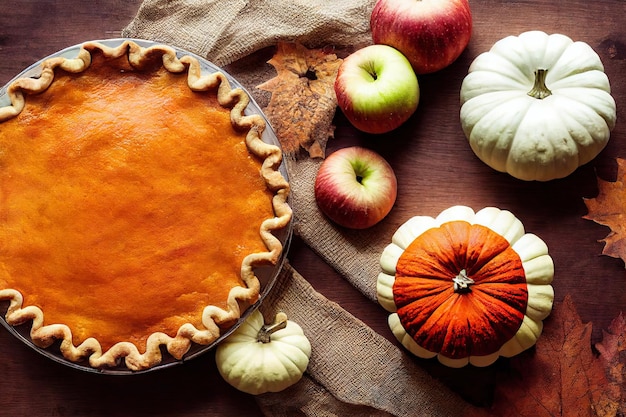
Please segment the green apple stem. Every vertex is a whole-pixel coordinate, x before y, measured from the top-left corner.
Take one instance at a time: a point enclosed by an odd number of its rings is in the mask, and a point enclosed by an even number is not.
[[[355,161],[351,164],[354,171],[356,181],[360,184],[362,184],[365,177],[368,175],[369,169],[366,165],[358,161]]]
[[[535,73],[534,87],[527,93],[531,97],[539,99],[543,99],[553,94],[547,87],[545,83],[546,78],[548,69],[538,69]]]
[[[360,66],[360,68],[364,71],[371,77],[371,81],[376,81],[378,77],[377,66],[377,64],[373,62],[369,61]]]

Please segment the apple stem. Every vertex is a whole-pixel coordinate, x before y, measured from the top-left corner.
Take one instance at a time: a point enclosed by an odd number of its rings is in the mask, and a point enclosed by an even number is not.
[[[358,161],[353,161],[355,162],[351,162],[352,169],[355,176],[355,180],[360,184],[362,184],[364,179],[368,174],[369,170],[364,164]]]
[[[543,99],[551,95],[552,93],[547,87],[545,83],[546,78],[548,69],[539,69],[534,72],[535,76],[534,84],[532,89],[527,93],[531,97],[539,99]]]

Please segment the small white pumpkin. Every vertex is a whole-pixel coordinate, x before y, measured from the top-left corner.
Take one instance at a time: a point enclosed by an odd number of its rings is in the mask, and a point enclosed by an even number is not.
[[[497,41],[490,50],[479,55],[472,63],[461,87],[461,124],[472,150],[483,162],[498,171],[505,172],[519,179],[545,181],[568,176],[580,166],[589,162],[605,147],[616,121],[616,104],[610,93],[610,84],[599,56],[587,43],[573,40],[562,34],[549,34],[539,31],[528,31],[517,36],[510,36]]]
[[[276,315],[275,322],[270,325],[265,325],[263,315],[256,309],[235,331],[219,344],[216,350],[216,361],[218,369],[223,379],[239,390],[254,395],[262,394],[268,392],[279,392],[299,381],[308,366],[311,353],[311,346],[301,327],[296,323],[287,319],[286,314],[280,312]]]

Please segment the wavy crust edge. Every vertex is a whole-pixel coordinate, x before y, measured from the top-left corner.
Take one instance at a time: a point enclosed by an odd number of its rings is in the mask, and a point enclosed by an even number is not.
[[[147,340],[144,354],[132,342],[118,342],[105,352],[96,338],[88,338],[76,347],[73,343],[71,329],[63,324],[44,325],[44,312],[36,306],[24,306],[22,293],[13,289],[0,289],[0,301],[10,301],[5,317],[8,325],[17,326],[32,320],[30,336],[36,347],[47,348],[60,339],[60,353],[71,362],[87,361],[90,367],[101,369],[120,366],[122,361],[129,370],[136,371],[148,369],[162,362],[162,345],[173,358],[181,360],[191,347],[192,342],[201,345],[209,345],[219,338],[222,332],[220,326],[228,326],[241,318],[242,312],[259,299],[261,284],[253,269],[258,266],[277,264],[283,251],[283,243],[273,233],[288,226],[292,217],[292,211],[288,203],[290,185],[279,170],[282,160],[282,150],[277,146],[263,142],[262,135],[267,123],[260,115],[243,113],[250,102],[248,94],[242,88],[232,88],[225,74],[220,71],[203,75],[199,60],[189,55],[178,58],[175,49],[164,45],[142,46],[131,40],[125,40],[119,46],[111,47],[96,41],[83,43],[75,58],[53,57],[41,63],[41,75],[37,78],[18,78],[8,86],[7,91],[11,104],[0,108],[0,122],[16,116],[22,111],[26,103],[25,93],[36,93],[45,91],[54,80],[56,68],[77,74],[91,66],[92,52],[99,52],[109,59],[121,58],[126,54],[130,67],[140,70],[160,57],[164,68],[173,73],[188,71],[187,84],[193,91],[207,91],[216,89],[218,102],[222,107],[230,108],[231,122],[236,129],[247,130],[246,143],[250,153],[263,160],[260,172],[269,190],[275,193],[272,201],[275,217],[264,220],[260,227],[260,235],[268,250],[264,252],[250,254],[243,259],[240,276],[247,287],[236,286],[230,290],[226,309],[210,306],[205,307],[201,319],[206,329],[199,329],[188,323],[181,326],[174,337],[158,332],[151,334]]]

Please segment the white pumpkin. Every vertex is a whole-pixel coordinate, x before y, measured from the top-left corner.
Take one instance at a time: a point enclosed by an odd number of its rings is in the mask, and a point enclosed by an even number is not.
[[[562,34],[549,34],[539,31],[529,31],[516,36],[510,36],[497,41],[490,50],[479,55],[472,63],[461,87],[461,124],[472,150],[483,162],[498,171],[505,172],[519,179],[545,181],[568,176],[580,166],[589,162],[605,147],[616,121],[616,106],[610,91],[610,84],[599,56],[587,43],[573,40]]]
[[[311,352],[311,346],[301,327],[295,322],[288,320],[284,313],[278,313],[272,325],[265,325],[263,315],[256,309],[235,331],[219,344],[216,350],[216,363],[221,376],[230,384],[239,390],[254,395],[262,394],[268,392],[279,392],[294,384],[300,380],[308,365]]]

